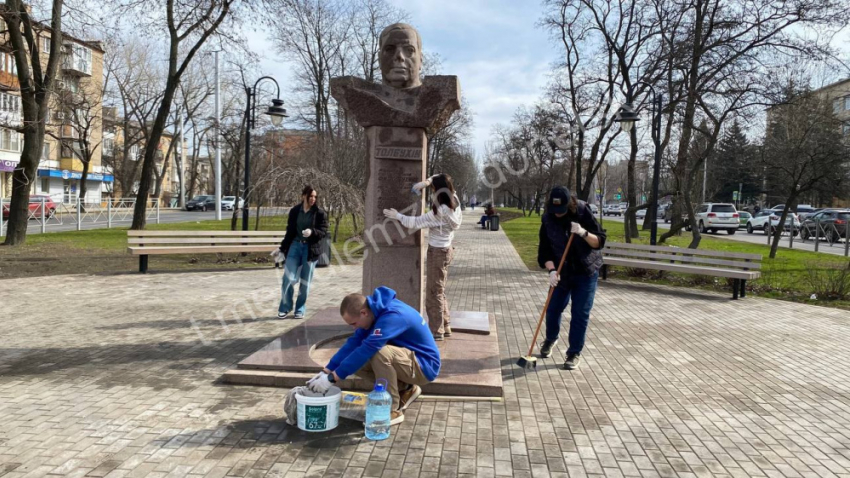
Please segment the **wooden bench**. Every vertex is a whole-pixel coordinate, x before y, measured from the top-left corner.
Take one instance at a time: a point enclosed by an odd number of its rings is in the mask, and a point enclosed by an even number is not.
[[[148,269],[148,255],[185,254],[214,253],[245,252],[269,252],[281,244],[286,231],[144,231],[128,230],[128,252],[132,255],[139,255],[139,273],[146,273]]]
[[[682,273],[729,278],[733,278],[733,301],[746,296],[746,281],[759,278],[762,256],[757,254],[735,253],[694,249],[622,243],[606,243],[603,253],[603,264],[602,273],[603,279],[607,279],[607,269],[611,266],[619,266],[640,269],[651,269]]]

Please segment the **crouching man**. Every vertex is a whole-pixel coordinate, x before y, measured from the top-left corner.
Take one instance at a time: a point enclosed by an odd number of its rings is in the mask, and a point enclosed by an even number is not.
[[[378,287],[369,298],[359,293],[347,295],[340,305],[340,314],[345,322],[356,329],[354,333],[320,373],[307,382],[308,387],[315,392],[324,393],[331,385],[354,374],[373,383],[380,378],[386,379],[393,402],[391,416],[391,425],[402,423],[404,419],[404,411],[421,393],[420,386],[436,380],[441,364],[439,351],[427,322],[416,310],[397,299],[395,291],[386,287]]]

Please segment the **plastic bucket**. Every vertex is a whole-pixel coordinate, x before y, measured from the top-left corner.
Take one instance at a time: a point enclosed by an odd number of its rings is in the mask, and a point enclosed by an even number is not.
[[[297,393],[295,396],[297,404],[297,425],[299,429],[309,432],[322,432],[332,430],[338,426],[340,406],[342,394],[340,388],[333,386],[324,394],[319,394],[306,390],[302,393]]]

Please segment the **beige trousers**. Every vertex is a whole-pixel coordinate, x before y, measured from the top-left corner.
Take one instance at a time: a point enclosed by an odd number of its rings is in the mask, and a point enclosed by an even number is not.
[[[449,307],[445,292],[449,266],[454,258],[454,247],[438,248],[428,246],[426,264],[427,269],[426,286],[426,301],[425,306],[429,321],[429,328],[433,334],[441,334],[445,332],[445,327],[450,325]]]
[[[400,385],[412,384],[421,386],[430,383],[423,374],[413,351],[405,348],[390,345],[386,345],[379,350],[366,365],[356,372],[356,375],[374,383],[377,379],[384,378],[388,384],[388,390],[393,400],[393,410],[398,410],[400,402],[399,393]]]

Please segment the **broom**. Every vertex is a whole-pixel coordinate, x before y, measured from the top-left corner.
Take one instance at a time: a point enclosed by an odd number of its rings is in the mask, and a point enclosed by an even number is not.
[[[532,355],[535,347],[537,338],[541,327],[550,301],[555,288],[550,285],[547,299],[541,313],[531,344],[528,355],[520,358],[517,363],[518,366],[529,370],[536,369],[537,363],[537,358]],[[559,276],[574,237],[574,235],[570,234],[568,242],[557,270]]]

